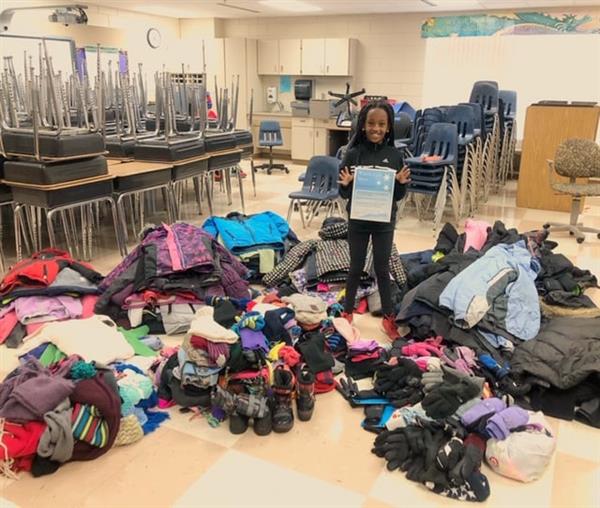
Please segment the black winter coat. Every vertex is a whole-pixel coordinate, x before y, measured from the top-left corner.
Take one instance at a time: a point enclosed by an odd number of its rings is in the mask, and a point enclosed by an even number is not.
[[[594,373],[600,373],[600,318],[574,318],[562,317],[553,319],[543,326],[537,337],[516,347],[511,361],[512,371],[516,374],[527,374],[532,375],[558,388],[565,390],[577,385]]]

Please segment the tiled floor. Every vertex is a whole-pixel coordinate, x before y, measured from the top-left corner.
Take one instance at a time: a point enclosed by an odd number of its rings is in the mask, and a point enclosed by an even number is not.
[[[134,445],[115,449],[91,463],[66,464],[56,474],[37,479],[23,473],[17,482],[0,478],[0,508],[14,506],[42,508],[46,506],[113,507],[196,506],[317,507],[336,506],[348,508],[459,506],[459,502],[436,496],[420,486],[404,479],[401,474],[387,472],[382,461],[370,453],[373,436],[360,429],[361,411],[351,409],[336,392],[318,396],[316,412],[311,422],[297,422],[289,434],[258,437],[250,430],[242,436],[231,435],[225,427],[213,429],[205,422],[171,410],[171,420],[158,430]],[[557,453],[542,479],[530,484],[522,484],[497,475],[486,467],[492,493],[485,507],[600,508],[600,435],[598,430],[575,423],[550,419],[558,440]],[[491,222],[500,218],[508,225],[523,229],[538,228],[547,220],[569,221],[567,214],[515,208],[515,186],[512,182],[502,194],[491,197],[477,217]],[[291,165],[291,174],[259,174],[257,196],[252,196],[250,177],[246,180],[247,213],[272,209],[285,216],[288,204],[287,193],[300,187],[296,177],[303,168]],[[435,240],[429,223],[421,223],[410,212],[398,224],[395,240],[400,253],[431,248]],[[560,250],[576,263],[600,276],[600,242],[590,235],[582,246],[564,234],[555,234]],[[99,237],[94,264],[103,273],[109,270],[120,260],[112,246],[112,234],[103,232]],[[376,320],[362,315],[357,323],[364,337],[383,339]],[[600,228],[600,203],[588,202],[582,220]],[[315,236],[318,230],[318,219],[310,229],[303,230],[296,214],[291,223],[302,239]],[[4,349],[1,353],[0,374],[7,373],[15,363],[14,355]],[[205,217],[193,216],[194,208],[191,204],[185,208],[185,219],[200,224]],[[216,201],[215,212],[222,215],[229,210],[222,194]],[[592,297],[600,304],[600,292],[591,292]],[[169,338],[167,342],[176,344],[181,338]],[[234,192],[234,209],[240,201]]]

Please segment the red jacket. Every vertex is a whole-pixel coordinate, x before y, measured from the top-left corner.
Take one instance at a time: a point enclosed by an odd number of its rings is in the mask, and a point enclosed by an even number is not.
[[[64,267],[69,266],[75,269],[80,268],[93,271],[94,269],[88,264],[74,260],[67,252],[56,249],[48,248],[33,254],[30,258],[25,259],[16,264],[12,268],[6,275],[0,284],[0,295],[4,296],[16,288],[21,287],[46,287],[53,283],[57,275]]]

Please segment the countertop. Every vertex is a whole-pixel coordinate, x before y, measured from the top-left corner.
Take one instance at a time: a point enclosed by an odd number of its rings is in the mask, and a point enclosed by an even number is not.
[[[264,116],[274,116],[287,117],[291,117],[293,112],[289,111],[277,111],[275,112],[254,112],[253,115]]]

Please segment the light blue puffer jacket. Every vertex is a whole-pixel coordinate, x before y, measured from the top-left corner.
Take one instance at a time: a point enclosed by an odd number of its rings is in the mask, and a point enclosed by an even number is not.
[[[523,240],[511,245],[501,244],[493,247],[483,256],[453,278],[440,295],[439,305],[453,312],[455,325],[469,329],[484,320],[507,331],[516,337],[526,341],[533,338],[539,333],[541,313],[535,282],[539,268],[539,264],[526,248]]]

